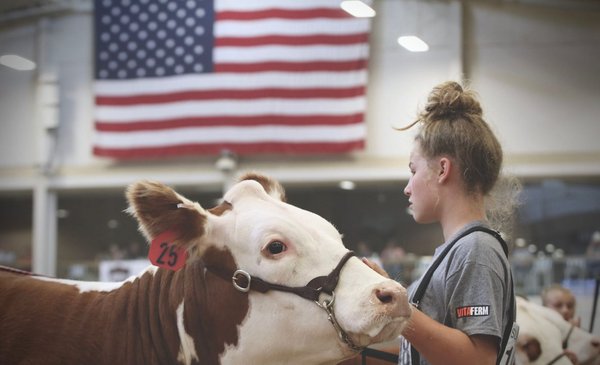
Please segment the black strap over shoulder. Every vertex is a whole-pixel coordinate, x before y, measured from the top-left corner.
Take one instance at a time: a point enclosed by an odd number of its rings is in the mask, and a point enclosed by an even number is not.
[[[504,240],[498,232],[489,228],[481,226],[475,226],[466,230],[449,243],[442,252],[431,265],[425,273],[411,299],[412,304],[418,309],[420,309],[420,303],[435,271],[455,244],[462,238],[476,231],[481,231],[492,235],[499,241],[507,258],[508,258],[508,246]],[[512,300],[509,310],[509,314],[512,319],[508,322],[503,334],[502,340],[499,353],[501,355],[511,333],[512,323],[516,320],[515,301],[512,280],[512,271],[511,274],[511,284],[510,288]],[[420,365],[420,355],[412,345],[411,348],[411,361],[412,365]],[[501,358],[499,354],[498,361]]]

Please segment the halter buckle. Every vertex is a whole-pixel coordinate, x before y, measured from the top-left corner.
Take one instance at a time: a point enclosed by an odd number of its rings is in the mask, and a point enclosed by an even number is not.
[[[243,270],[239,269],[234,272],[234,273],[232,277],[232,283],[235,288],[240,291],[245,293],[249,291],[250,290],[251,280],[251,275],[247,272]],[[238,284],[239,276],[241,276],[245,278],[247,282],[246,286],[245,287]]]

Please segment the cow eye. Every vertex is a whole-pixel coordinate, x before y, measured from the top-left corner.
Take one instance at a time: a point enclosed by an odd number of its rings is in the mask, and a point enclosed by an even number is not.
[[[279,254],[283,252],[287,249],[286,245],[280,241],[273,241],[268,244],[266,248],[271,255],[275,255]]]

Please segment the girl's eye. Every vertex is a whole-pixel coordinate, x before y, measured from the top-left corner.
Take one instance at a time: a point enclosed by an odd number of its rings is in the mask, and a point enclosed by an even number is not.
[[[285,251],[287,248],[283,242],[279,241],[273,241],[268,244],[266,248],[271,255],[276,255],[281,253]]]

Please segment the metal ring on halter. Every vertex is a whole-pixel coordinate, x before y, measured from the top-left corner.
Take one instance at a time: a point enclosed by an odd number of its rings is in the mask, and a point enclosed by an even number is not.
[[[238,290],[242,292],[247,292],[250,290],[251,278],[250,274],[243,270],[242,270],[237,269],[234,273],[232,277],[232,282],[234,287]],[[238,278],[238,274],[246,278],[247,282],[247,286],[245,287],[240,286],[237,282]]]
[[[323,309],[328,310],[333,304],[335,300],[335,292],[332,292],[330,300],[324,300],[321,304],[317,299],[315,302],[317,305]]]

